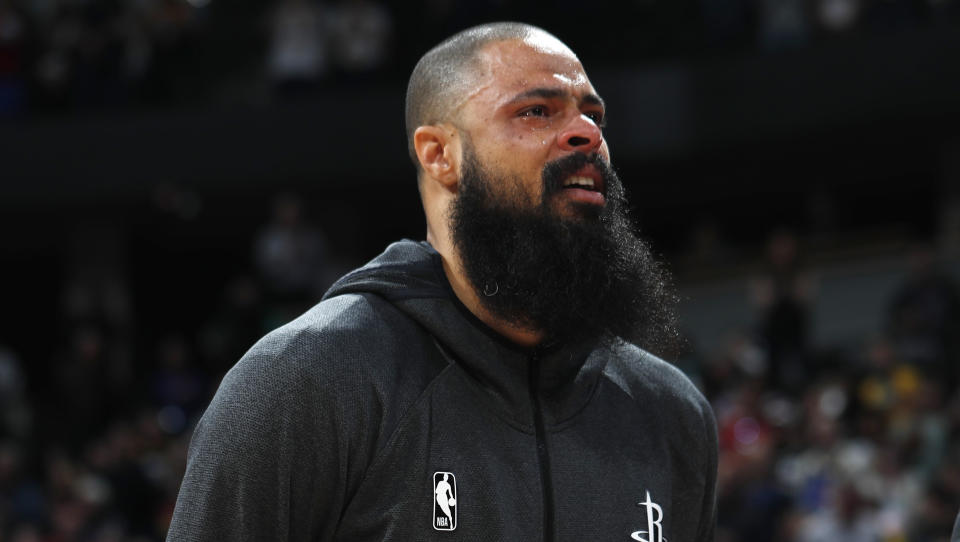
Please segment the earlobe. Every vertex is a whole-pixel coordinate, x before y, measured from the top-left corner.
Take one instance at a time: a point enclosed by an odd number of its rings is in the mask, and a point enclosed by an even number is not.
[[[427,176],[438,181],[449,188],[455,186],[458,179],[458,171],[455,153],[455,138],[451,132],[440,126],[419,126],[414,133],[414,146],[419,163]]]

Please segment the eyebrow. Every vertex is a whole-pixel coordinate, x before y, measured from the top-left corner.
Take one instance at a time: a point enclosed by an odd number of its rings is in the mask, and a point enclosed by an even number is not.
[[[550,87],[537,87],[523,92],[513,97],[508,103],[513,103],[523,101],[532,98],[554,99],[566,97],[570,95],[569,91],[563,89]],[[597,95],[592,93],[588,93],[581,98],[581,103],[605,107],[605,102]]]

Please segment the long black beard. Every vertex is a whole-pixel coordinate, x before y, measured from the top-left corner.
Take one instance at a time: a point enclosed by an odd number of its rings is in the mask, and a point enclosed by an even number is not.
[[[647,244],[637,236],[628,214],[623,185],[608,164],[597,155],[588,156],[577,153],[546,165],[543,174],[544,191],[540,204],[531,206],[518,179],[491,178],[480,166],[471,149],[467,147],[458,195],[449,214],[453,238],[467,275],[485,308],[498,318],[522,328],[544,332],[544,343],[571,342],[589,337],[618,336],[659,353],[679,346],[675,315],[676,297],[669,288],[668,273],[652,256]],[[590,162],[603,173],[606,190],[606,205],[601,209],[585,204],[577,206],[578,218],[562,218],[549,208],[552,197],[562,189],[562,180]]]

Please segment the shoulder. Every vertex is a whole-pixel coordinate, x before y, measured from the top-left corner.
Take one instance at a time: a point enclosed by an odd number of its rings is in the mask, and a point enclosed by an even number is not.
[[[673,365],[631,343],[618,339],[609,346],[610,358],[604,369],[604,376],[626,392],[637,401],[645,401],[653,400],[670,408],[678,408],[700,417],[713,419],[713,412],[708,402],[701,392],[683,372]]]
[[[230,426],[233,418],[276,420],[310,430],[335,425],[346,431],[346,426],[360,426],[375,434],[389,428],[380,425],[402,413],[446,366],[427,333],[388,302],[372,294],[347,294],[325,300],[291,322],[267,334],[252,347],[225,376],[205,417],[217,417],[220,425]]]
[[[259,396],[265,394],[272,395],[281,389],[289,400],[293,391],[303,392],[315,388],[336,387],[337,382],[331,381],[355,377],[356,364],[349,361],[361,352],[358,330],[364,326],[364,320],[373,320],[373,311],[354,300],[335,298],[319,304],[292,321],[268,333],[255,343],[228,372],[223,379],[218,396],[231,392]]]
[[[324,300],[291,322],[267,334],[254,345],[231,370],[225,379],[238,380],[275,381],[279,384],[300,386],[306,384],[322,388],[340,389],[345,385],[367,379],[380,380],[380,373],[394,371],[393,365],[404,365],[403,360],[413,358],[427,349],[429,338],[416,323],[380,297],[372,294],[346,294]]]
[[[401,393],[386,394],[380,384],[388,379],[372,373],[373,359],[389,359],[382,339],[366,336],[388,326],[374,300],[358,296],[345,296],[322,302],[297,319],[273,331],[256,343],[225,376],[211,403],[200,420],[191,441],[186,472],[171,529],[172,539],[209,540],[254,540],[287,539],[305,540],[328,539],[345,504],[343,498],[357,488],[378,447],[389,410],[384,401]],[[248,514],[234,514],[239,509],[252,511]]]
[[[674,456],[676,460],[689,463],[698,476],[715,476],[717,461],[717,427],[713,410],[704,396],[684,373],[671,364],[632,344],[621,341],[611,346],[611,357],[604,370],[604,377],[628,395],[637,409],[662,421],[663,433],[670,446],[679,451]],[[680,463],[676,463],[675,467],[680,468]]]

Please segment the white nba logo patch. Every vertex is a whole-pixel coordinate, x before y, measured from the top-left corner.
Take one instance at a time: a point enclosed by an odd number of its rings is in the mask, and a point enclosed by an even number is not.
[[[433,493],[434,499],[433,507],[434,511],[433,518],[433,525],[434,529],[442,531],[453,531],[457,525],[457,493],[455,476],[449,472],[438,471],[434,473],[433,480],[433,485],[434,489]]]

